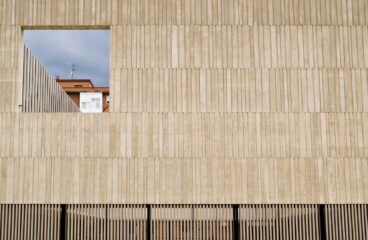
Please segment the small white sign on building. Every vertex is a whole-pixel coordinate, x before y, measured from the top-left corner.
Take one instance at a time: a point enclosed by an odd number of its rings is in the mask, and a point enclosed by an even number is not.
[[[103,97],[101,92],[81,92],[80,95],[80,108],[81,112],[88,113],[99,113],[103,112]]]

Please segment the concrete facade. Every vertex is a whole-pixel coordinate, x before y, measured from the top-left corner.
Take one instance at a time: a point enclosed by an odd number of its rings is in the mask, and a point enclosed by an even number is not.
[[[291,1],[222,0],[218,1],[199,0],[139,1],[97,0],[72,1],[62,0],[35,1],[17,0],[3,0],[0,5],[0,194],[0,203],[168,203],[172,204],[217,203],[368,203],[368,181],[365,175],[368,170],[368,26],[367,4],[365,0]],[[23,45],[22,28],[58,28],[62,29],[111,28],[111,94],[110,113],[98,115],[74,113],[41,114],[21,113]]]

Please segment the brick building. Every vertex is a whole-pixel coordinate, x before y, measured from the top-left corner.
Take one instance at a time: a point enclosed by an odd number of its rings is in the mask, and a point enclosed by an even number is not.
[[[82,112],[109,112],[109,87],[95,87],[93,83],[90,79],[61,79],[57,78],[56,80],[67,94],[75,103],[79,107]]]

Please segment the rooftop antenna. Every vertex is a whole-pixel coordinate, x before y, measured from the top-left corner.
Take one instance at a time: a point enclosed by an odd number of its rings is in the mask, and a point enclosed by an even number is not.
[[[75,72],[78,70],[76,64],[72,63],[73,64],[67,64],[71,66],[71,70],[70,73],[71,79],[74,79]]]

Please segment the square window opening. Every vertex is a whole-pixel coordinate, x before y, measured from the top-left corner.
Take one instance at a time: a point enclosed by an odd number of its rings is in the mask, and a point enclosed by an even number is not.
[[[69,112],[98,113],[109,112],[110,98],[109,80],[110,40],[110,30],[85,30],[70,30],[44,29],[40,30],[30,29],[23,29],[24,44],[23,63],[22,102],[20,106],[23,112]]]

